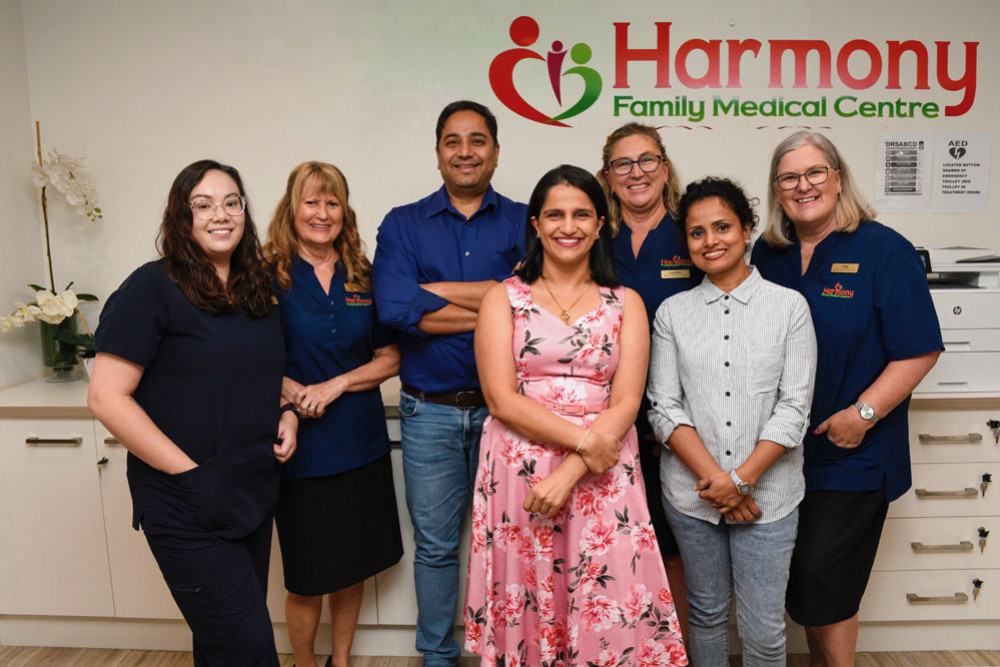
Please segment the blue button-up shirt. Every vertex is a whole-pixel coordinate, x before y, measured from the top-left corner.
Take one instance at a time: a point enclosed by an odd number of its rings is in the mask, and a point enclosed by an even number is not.
[[[525,234],[526,206],[488,189],[477,212],[467,219],[451,203],[443,185],[438,191],[420,201],[393,209],[387,214],[378,231],[373,274],[376,300],[381,321],[400,331],[401,365],[400,377],[403,382],[430,393],[463,390],[480,386],[475,365],[472,332],[446,335],[427,335],[416,328],[423,316],[448,304],[446,300],[420,287],[424,283],[447,281],[471,282],[509,277],[514,266],[522,259]]]
[[[281,309],[285,334],[286,376],[305,385],[320,383],[364,365],[373,359],[374,351],[395,342],[395,332],[379,324],[372,293],[347,291],[345,287],[345,268],[338,262],[328,293],[322,287],[311,264],[295,257],[290,268],[292,284],[288,291],[275,287]],[[358,392],[345,392],[328,406],[322,418],[301,420],[299,428],[297,452],[282,467],[282,474],[286,479],[325,476],[355,469],[372,462],[389,452],[389,440],[380,392],[378,387]]]
[[[802,275],[801,246],[792,233],[792,245],[776,249],[759,240],[753,248],[752,261],[764,278],[803,293],[810,307],[818,344],[818,363],[810,431],[834,413],[852,405],[892,361],[911,358],[942,349],[941,331],[927,285],[925,270],[912,245],[897,232],[876,222],[864,221],[854,233],[833,231],[815,247],[806,274]],[[807,490],[869,491],[884,488],[890,501],[901,496],[911,483],[907,413],[909,396],[867,432],[859,447],[849,449],[836,446],[824,435],[807,434],[805,441],[805,470]]]
[[[666,298],[699,285],[704,274],[692,264],[685,240],[672,217],[668,213],[655,228],[649,231],[640,248],[638,255],[633,254],[631,229],[622,221],[614,245],[616,270],[620,281],[626,286],[636,291],[644,301],[651,330],[657,308]]]

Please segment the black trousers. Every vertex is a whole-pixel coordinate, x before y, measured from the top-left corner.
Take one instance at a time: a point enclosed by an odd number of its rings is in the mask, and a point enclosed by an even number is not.
[[[193,633],[194,667],[275,667],[279,666],[271,623],[266,605],[266,592],[272,530],[272,522],[269,516],[255,531],[241,539],[224,539],[212,535],[194,536],[146,535],[147,541],[175,601]]]

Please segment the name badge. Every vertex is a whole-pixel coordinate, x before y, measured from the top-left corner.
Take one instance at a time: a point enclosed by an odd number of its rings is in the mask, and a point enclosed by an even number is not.
[[[660,271],[661,279],[665,279],[690,278],[690,269],[668,269]]]
[[[833,263],[831,267],[831,273],[840,274],[854,274],[858,273],[859,267],[859,263]]]

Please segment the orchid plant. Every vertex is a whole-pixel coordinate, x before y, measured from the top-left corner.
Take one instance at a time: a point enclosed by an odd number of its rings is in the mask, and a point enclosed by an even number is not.
[[[71,281],[61,293],[56,292],[52,265],[47,200],[46,193],[50,186],[63,195],[67,203],[75,209],[78,214],[92,221],[100,220],[103,216],[94,182],[83,169],[83,159],[71,157],[56,150],[50,151],[48,160],[42,160],[39,126],[36,121],[36,137],[38,160],[31,165],[30,174],[35,185],[40,188],[40,195],[44,225],[49,286],[43,287],[36,284],[27,285],[34,291],[35,300],[26,303],[15,301],[15,310],[8,315],[0,318],[0,332],[4,333],[36,321],[58,327],[53,336],[61,343],[75,347],[84,356],[94,356],[94,336],[88,331],[82,334],[76,331],[75,318],[82,315],[77,305],[82,301],[98,301],[97,297],[91,294],[73,292]]]

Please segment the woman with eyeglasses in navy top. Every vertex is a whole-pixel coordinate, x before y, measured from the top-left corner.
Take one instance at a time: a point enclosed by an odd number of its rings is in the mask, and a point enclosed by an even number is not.
[[[676,166],[670,161],[659,133],[654,127],[637,123],[626,123],[607,137],[602,153],[602,168],[596,175],[608,199],[609,223],[617,231],[614,242],[615,269],[622,284],[636,291],[643,300],[651,331],[657,309],[666,298],[697,286],[704,274],[692,264],[686,243],[674,220],[682,194]],[[680,551],[662,508],[658,448],[647,416],[649,403],[645,396],[636,421],[639,440],[640,459],[651,517],[675,601],[677,613],[686,640],[688,636],[688,605]]]
[[[192,632],[195,666],[278,666],[266,594],[273,514],[278,492],[278,463],[289,459],[294,450],[298,419],[291,410],[279,411],[284,352],[280,321],[240,176],[234,168],[205,159],[187,166],[176,178],[170,190],[157,241],[162,257],[135,270],[107,301],[96,334],[97,352],[87,402],[92,412],[128,450],[128,479],[133,505],[133,526],[142,530],[172,594]]]
[[[812,664],[852,665],[857,638],[859,605],[872,568],[889,502],[901,496],[911,484],[907,416],[910,394],[935,363],[943,345],[923,266],[912,245],[897,232],[873,220],[874,212],[858,192],[846,163],[830,140],[817,132],[799,131],[781,142],[772,154],[767,228],[753,250],[752,261],[764,278],[801,292],[809,304],[818,342],[818,364],[810,427],[804,443],[806,494],[800,508],[799,532],[792,560],[786,607],[792,619],[806,627]]]

